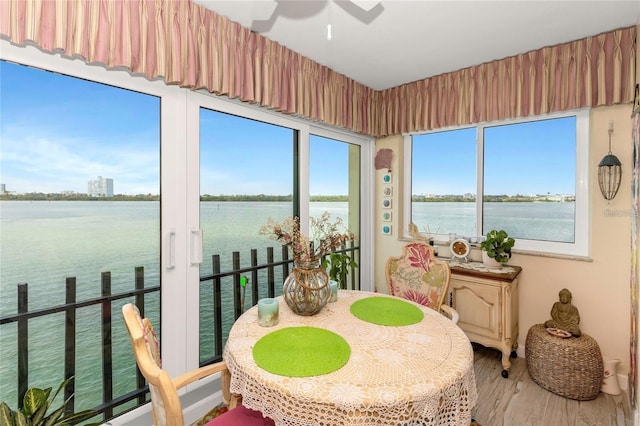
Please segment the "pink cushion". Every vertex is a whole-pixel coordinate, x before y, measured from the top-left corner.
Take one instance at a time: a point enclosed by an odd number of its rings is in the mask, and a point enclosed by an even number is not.
[[[261,412],[250,409],[242,405],[240,405],[235,408],[209,421],[205,426],[276,426],[273,420],[263,416]]]

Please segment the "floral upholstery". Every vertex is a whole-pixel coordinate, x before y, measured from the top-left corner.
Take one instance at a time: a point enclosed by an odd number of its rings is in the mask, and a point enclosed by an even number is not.
[[[405,245],[401,256],[388,258],[385,272],[390,294],[410,300],[431,308],[435,310],[440,311],[448,289],[450,277],[450,269],[447,263],[439,261],[434,255],[433,247],[426,243],[420,242],[415,242]]]

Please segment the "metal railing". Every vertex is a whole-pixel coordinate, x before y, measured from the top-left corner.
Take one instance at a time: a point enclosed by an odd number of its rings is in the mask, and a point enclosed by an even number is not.
[[[280,287],[284,279],[289,273],[293,260],[289,259],[289,254],[287,247],[282,246],[281,260],[275,260],[274,249],[270,247],[266,249],[266,263],[258,265],[258,249],[251,249],[249,266],[241,267],[240,252],[232,252],[232,266],[229,272],[220,272],[220,255],[212,255],[212,274],[201,276],[200,281],[201,287],[204,283],[211,282],[212,289],[214,313],[213,324],[201,324],[201,326],[214,328],[213,356],[200,361],[201,366],[222,360],[223,347],[222,310],[221,282],[222,278],[231,277],[233,289],[233,319],[237,319],[244,312],[244,301],[241,277],[245,276],[251,285],[251,306],[257,304],[260,297],[260,291],[263,284],[260,278],[260,271],[266,271],[266,279],[264,283],[267,292],[266,297],[274,297],[276,293],[276,281]],[[360,265],[359,248],[352,241],[349,246],[333,251],[337,253],[346,253]],[[356,272],[356,268],[351,268],[347,288],[354,289],[360,289],[359,276]],[[280,272],[279,276],[281,280],[276,280],[276,272]]]
[[[22,405],[23,397],[29,386],[29,321],[37,318],[64,313],[64,378],[75,377],[78,372],[76,361],[78,350],[76,345],[94,346],[93,342],[78,341],[78,332],[87,324],[78,324],[77,311],[89,307],[99,308],[101,316],[100,320],[101,392],[101,403],[92,407],[76,407],[74,396],[76,389],[73,379],[64,389],[64,400],[70,399],[65,409],[70,412],[93,408],[100,416],[99,421],[106,421],[147,402],[149,397],[146,382],[137,368],[136,389],[114,396],[114,385],[113,308],[114,302],[134,302],[145,316],[145,295],[160,294],[160,285],[145,286],[143,267],[135,267],[134,290],[111,294],[111,272],[101,272],[101,296],[80,301],[76,300],[76,277],[67,277],[65,285],[65,303],[47,308],[28,310],[28,283],[18,284],[17,303],[17,313],[0,317],[0,327],[15,324],[17,352],[17,378],[16,389],[18,406]],[[242,314],[244,307],[243,292],[241,282],[243,277],[247,278],[251,286],[251,306],[256,305],[261,291],[266,287],[267,297],[274,297],[276,293],[276,276],[287,277],[292,261],[288,256],[288,251],[283,247],[281,260],[274,260],[274,248],[267,248],[267,262],[259,265],[257,248],[250,251],[249,266],[242,266],[239,252],[232,252],[232,268],[227,271],[221,271],[220,255],[211,256],[213,273],[200,277],[200,286],[212,285],[213,324],[204,325],[214,327],[213,355],[202,360],[199,364],[204,365],[222,360],[223,340],[222,313],[232,308],[234,321]],[[233,289],[233,307],[223,305],[222,288],[224,278],[230,278]],[[337,251],[347,253],[359,264],[359,247],[352,245]],[[359,281],[357,272],[352,268],[348,288],[359,289]],[[261,282],[261,271],[266,271],[266,282]],[[124,325],[121,331],[125,334]]]

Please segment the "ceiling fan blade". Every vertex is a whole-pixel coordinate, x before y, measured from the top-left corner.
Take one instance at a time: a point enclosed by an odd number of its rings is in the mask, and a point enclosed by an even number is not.
[[[278,5],[277,1],[273,0],[263,0],[255,2],[254,1],[253,8],[255,20],[268,20],[274,13]]]
[[[351,0],[352,3],[364,10],[368,12],[382,2],[379,1],[367,0]]]
[[[384,11],[384,7],[380,1],[358,0],[333,0],[335,3],[351,16],[365,24],[369,24],[379,16]]]
[[[257,18],[252,21],[251,29],[259,33],[269,32],[279,17],[284,17],[297,20],[305,19],[313,16],[319,13],[326,7],[328,0],[308,0],[304,1],[282,0],[264,0],[256,2],[270,4],[270,13],[261,14],[262,18]]]

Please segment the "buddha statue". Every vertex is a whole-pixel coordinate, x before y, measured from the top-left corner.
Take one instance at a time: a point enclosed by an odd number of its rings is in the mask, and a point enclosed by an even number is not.
[[[559,301],[554,303],[551,312],[552,319],[545,321],[545,327],[561,329],[570,333],[574,336],[579,337],[581,333],[579,326],[580,318],[579,313],[577,308],[571,304],[572,296],[571,292],[566,288],[559,291]]]

